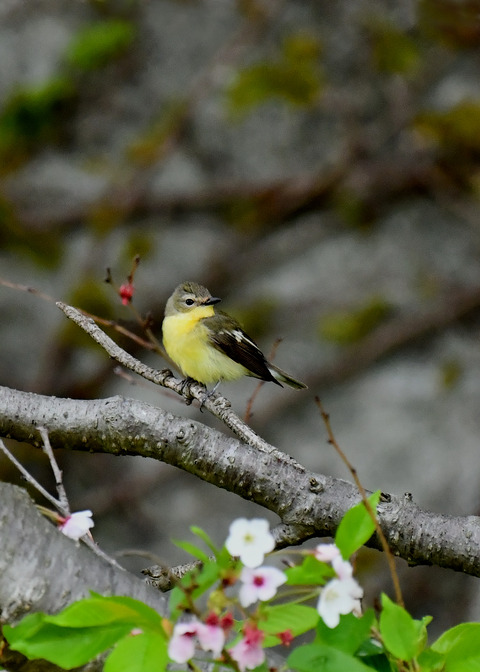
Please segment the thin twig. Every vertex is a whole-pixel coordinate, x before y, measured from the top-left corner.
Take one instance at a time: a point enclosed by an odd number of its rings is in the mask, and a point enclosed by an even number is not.
[[[39,428],[44,444],[44,451],[48,456],[53,469],[59,494],[59,500],[55,499],[22,465],[7,448],[0,438],[0,449],[6,456],[16,467],[27,481],[64,516],[70,516],[70,509],[64,488],[61,479],[61,473],[55,460],[48,438],[48,434],[44,428]],[[110,564],[118,568],[125,569],[100,549],[91,536],[87,534],[82,537],[82,541],[97,555],[102,558]],[[48,511],[43,507],[38,506],[39,510]],[[46,445],[50,448],[45,449]],[[45,441],[45,434],[47,440]]]
[[[121,570],[126,571],[117,561],[102,550],[94,540],[91,534],[87,532],[87,534],[80,538],[95,554],[103,559],[111,565]]]
[[[55,302],[56,300],[51,296],[35,288],[30,286],[12,282],[4,279],[0,277],[0,285],[13,289],[29,293],[39,297],[50,302]]]
[[[64,515],[68,515],[69,512],[64,510],[61,502],[53,497],[22,465],[7,448],[0,438],[0,448],[9,460],[15,465],[27,482],[31,484],[39,493]]]
[[[84,310],[80,310],[84,315],[92,319],[99,324],[109,327],[143,347],[149,350],[156,350],[163,356],[162,348],[154,336],[150,334],[148,329],[145,330],[150,340],[148,341],[139,336],[113,320],[104,318],[90,313]],[[12,282],[0,277],[0,286],[4,286],[8,288],[29,293],[42,299],[56,304],[58,300],[36,288],[30,286]]]
[[[168,362],[172,363],[162,345],[155,336],[152,331],[149,318],[144,319],[133,304],[133,283],[136,272],[140,263],[141,258],[138,253],[133,260],[131,269],[127,279],[127,283],[132,286],[132,293],[126,305],[129,310],[133,313],[136,321],[145,332],[149,340],[147,341],[138,337],[130,332],[126,332],[127,335],[144,347],[157,352],[161,356]],[[120,288],[115,283],[110,268],[107,268],[105,282],[111,285],[117,295],[121,295]],[[93,315],[89,315],[97,322],[101,323],[100,319]]]
[[[55,479],[59,501],[63,510],[70,514],[70,509],[68,500],[63,483],[63,475],[54,456],[46,428],[42,427],[38,427],[38,430],[42,438],[43,444],[43,449],[49,460]]]
[[[399,605],[404,606],[403,598],[395,565],[395,560],[376,515],[369,501],[365,490],[358,476],[356,468],[350,462],[336,440],[331,425],[328,413],[325,411],[319,398],[315,397],[316,403],[319,409],[327,430],[328,437],[328,441],[335,449],[342,460],[349,470],[357,486],[366,509],[375,527],[376,532],[379,538],[386,556],[389,567],[396,596],[396,600]]]

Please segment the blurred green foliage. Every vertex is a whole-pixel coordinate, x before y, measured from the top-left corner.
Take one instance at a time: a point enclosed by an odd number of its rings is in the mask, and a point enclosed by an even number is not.
[[[67,64],[72,70],[67,69],[62,73],[38,85],[16,89],[6,99],[0,111],[0,174],[16,168],[20,165],[35,151],[45,144],[61,141],[65,134],[65,124],[74,109],[74,104],[79,94],[79,84],[72,71],[91,71],[106,65],[123,53],[131,44],[135,36],[135,26],[129,21],[118,19],[110,19],[93,24],[79,32],[69,47],[65,59]]]
[[[61,135],[61,121],[74,100],[76,93],[74,83],[67,77],[58,77],[50,80],[41,85],[28,88],[18,89],[8,97],[0,114],[0,158],[2,165],[2,172],[21,162],[35,148],[41,144],[58,139]]]
[[[157,119],[155,119],[149,128],[132,142],[127,151],[127,155],[130,160],[141,166],[148,166],[160,160],[182,128],[182,125],[189,110],[188,101],[184,100],[173,100],[165,106]]]
[[[480,152],[480,101],[466,100],[445,111],[429,111],[418,114],[415,123],[417,130],[432,138],[444,148],[455,152],[462,151],[468,153],[472,151],[476,153]]]
[[[53,268],[60,261],[63,249],[63,243],[56,231],[45,231],[29,227],[18,220],[13,205],[5,198],[0,196],[0,248],[8,250],[14,254],[20,254],[27,257],[33,262],[44,268]]]
[[[463,369],[460,363],[457,359],[451,358],[443,362],[440,369],[440,384],[442,389],[449,390],[455,387],[460,380],[463,373]]]
[[[274,62],[261,62],[248,67],[238,72],[236,79],[227,91],[227,104],[230,114],[234,117],[241,117],[255,107],[273,99],[279,99],[289,104],[302,107],[312,106],[319,98],[323,84],[323,76],[319,61],[321,47],[318,40],[308,35],[291,35],[283,42],[281,58]]]
[[[67,49],[66,60],[70,67],[86,71],[91,71],[102,67],[117,58],[129,48],[136,34],[136,28],[132,22],[121,19],[109,19],[92,24],[80,31]]]
[[[364,305],[350,311],[339,311],[322,317],[319,326],[319,333],[322,339],[342,345],[348,345],[359,341],[366,336],[392,313],[392,307],[382,296],[374,296],[367,301]]]
[[[347,188],[342,185],[334,193],[331,200],[336,212],[347,226],[363,231],[367,230],[373,226],[376,218],[374,210],[371,203],[369,203],[367,198],[351,189]]]
[[[420,63],[420,51],[417,41],[406,33],[400,30],[393,25],[384,21],[377,21],[369,26],[372,48],[372,55],[375,66],[379,71],[391,74],[395,73],[406,75],[415,71]]]
[[[150,234],[145,233],[140,229],[128,233],[126,237],[125,243],[121,253],[120,261],[126,266],[138,254],[142,260],[151,257],[154,252],[154,242]]]
[[[274,299],[266,298],[261,298],[237,309],[228,309],[228,313],[233,315],[240,323],[243,329],[254,339],[259,339],[266,334],[270,333],[271,324],[277,305]],[[268,353],[265,353],[268,357]]]
[[[70,295],[65,299],[70,305],[81,307],[82,310],[106,319],[112,319],[116,313],[114,306],[116,302],[120,307],[121,301],[110,284],[103,282],[103,278],[86,275],[78,278],[78,282],[72,289]],[[87,335],[87,341],[93,341]]]
[[[420,0],[417,7],[419,27],[425,35],[438,41],[445,45],[454,49],[465,49],[478,47],[480,43],[480,0]]]

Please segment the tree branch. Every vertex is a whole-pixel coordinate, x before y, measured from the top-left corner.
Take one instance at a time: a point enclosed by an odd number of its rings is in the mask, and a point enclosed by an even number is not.
[[[301,543],[310,537],[332,536],[345,512],[360,499],[357,488],[349,482],[310,472],[278,451],[264,452],[192,420],[177,417],[144,403],[119,397],[91,401],[62,399],[31,394],[0,387],[0,435],[39,446],[37,426],[47,427],[52,447],[94,452],[135,455],[153,458],[176,466],[205,480],[275,512],[282,521],[276,532],[278,546],[283,547]],[[378,508],[379,520],[392,552],[413,564],[434,564],[480,577],[480,518],[474,516],[462,517],[448,516],[422,510],[407,497],[403,499],[385,494]],[[381,548],[375,535],[367,545],[376,548]]]
[[[79,326],[87,333],[114,359],[127,368],[153,383],[167,388],[186,398],[188,403],[196,398],[203,407],[207,409],[220,420],[245,442],[261,451],[268,452],[275,451],[275,448],[266,442],[259,436],[232,411],[230,403],[227,399],[218,394],[210,395],[206,398],[206,388],[201,384],[193,381],[184,386],[183,381],[176,379],[168,369],[160,371],[153,369],[136,359],[117,345],[110,337],[97,326],[93,319],[75,308],[58,301],[57,306],[63,311],[65,315]],[[282,454],[282,459],[294,459]]]
[[[122,569],[118,569],[107,563],[82,544],[77,544],[63,534],[39,512],[25,490],[7,483],[0,483],[0,537],[2,541],[0,549],[0,604],[2,621],[14,622],[29,611],[57,612],[72,602],[88,595],[90,589],[106,595],[126,595],[145,602],[161,613],[167,614],[166,599],[150,588],[140,579]]]

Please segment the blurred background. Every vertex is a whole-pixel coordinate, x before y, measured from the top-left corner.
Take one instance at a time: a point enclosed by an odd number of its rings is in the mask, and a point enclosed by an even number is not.
[[[126,281],[135,255],[140,254],[133,305],[142,317],[149,315],[159,338],[165,301],[179,282],[192,279],[207,286],[268,354],[279,337],[274,362],[310,386],[304,393],[265,384],[254,401],[251,424],[263,437],[314,471],[349,479],[349,475],[329,444],[313,397],[319,395],[331,419],[336,438],[357,469],[364,486],[401,496],[408,491],[420,507],[454,515],[480,515],[480,162],[480,0],[331,0],[270,0],[2,0],[0,14],[0,385],[51,395],[90,399],[122,393],[222,429],[216,421],[163,390],[116,375],[108,357],[44,297],[8,285],[24,285],[140,332],[134,315],[105,280],[108,267],[117,286]],[[169,565],[187,561],[169,539],[189,537],[189,525],[200,525],[222,543],[231,520],[241,515],[274,518],[257,507],[168,466],[148,460],[63,452],[59,458],[73,509],[94,510],[96,540],[108,551],[147,550]],[[410,568],[398,561],[407,606],[416,616],[433,615],[432,634],[463,620],[480,619],[479,580],[437,568]],[[382,589],[392,592],[382,554],[364,550],[358,556],[358,571],[370,604]],[[9,444],[42,483],[54,487],[45,456],[29,447]],[[221,389],[242,416],[257,382],[247,379]],[[115,334],[116,341],[149,365],[162,369],[166,364],[156,355]],[[154,562],[154,558],[120,558],[134,572]],[[0,478],[21,483],[13,468],[0,457]]]

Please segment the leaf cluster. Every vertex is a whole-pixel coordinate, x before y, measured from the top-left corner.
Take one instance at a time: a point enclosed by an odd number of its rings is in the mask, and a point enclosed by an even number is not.
[[[206,609],[219,614],[232,607],[232,599],[227,595],[241,568],[241,563],[231,557],[225,548],[218,548],[201,528],[191,529],[205,544],[212,556],[192,542],[175,542],[199,561],[199,565],[180,579],[170,595],[170,620],[164,619],[144,603],[125,597],[104,597],[94,593],[54,616],[40,613],[27,615],[16,627],[4,626],[4,635],[12,648],[31,658],[43,658],[67,669],[86,664],[104,651],[111,650],[105,661],[105,672],[157,672],[168,669],[168,642],[173,630],[174,622],[188,614],[201,618],[200,600],[209,592]],[[310,642],[297,645],[287,658],[288,667],[299,672],[365,672],[369,670],[384,672],[465,672],[480,668],[480,624],[466,623],[448,630],[429,647],[427,643],[427,627],[432,618],[414,619],[407,610],[382,594],[379,614],[368,608],[360,617],[350,613],[342,616],[336,628],[327,627],[314,607],[301,603],[302,597],[292,597],[287,593],[280,604],[260,603],[253,612],[234,623],[234,632],[241,633],[245,618],[252,619],[265,634],[264,647],[276,646],[282,641],[278,633],[289,632],[292,638],[310,633]],[[360,502],[346,513],[338,529],[335,542],[345,559],[357,551],[372,535],[375,525],[364,503]],[[288,591],[322,586],[332,578],[333,568],[306,552],[300,564],[286,569]],[[380,493],[376,492],[368,500],[373,510],[378,506]],[[236,664],[226,653],[222,665],[237,669]],[[257,670],[268,670],[265,662]]]

